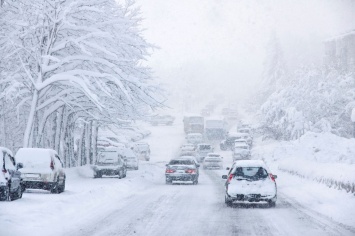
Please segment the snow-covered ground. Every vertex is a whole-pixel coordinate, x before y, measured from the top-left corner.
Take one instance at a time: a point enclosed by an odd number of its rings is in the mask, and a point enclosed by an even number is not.
[[[67,169],[67,187],[64,193],[57,195],[44,191],[31,190],[24,193],[23,198],[12,202],[0,202],[0,235],[104,235],[355,235],[354,220],[355,218],[354,195],[324,186],[325,185],[278,170],[277,161],[268,163],[272,171],[278,175],[278,200],[276,208],[257,207],[229,208],[224,203],[224,181],[220,178],[227,170],[200,170],[199,185],[166,185],[164,177],[165,164],[176,155],[179,147],[185,140],[181,122],[177,121],[174,126],[165,126],[151,127],[152,135],[145,140],[151,144],[151,158],[149,162],[141,161],[139,171],[129,171],[125,179],[112,178],[93,179],[91,169],[86,167]],[[254,159],[264,151],[266,160],[269,152],[277,144],[256,143]],[[231,152],[220,152],[224,157],[225,168],[232,163]]]

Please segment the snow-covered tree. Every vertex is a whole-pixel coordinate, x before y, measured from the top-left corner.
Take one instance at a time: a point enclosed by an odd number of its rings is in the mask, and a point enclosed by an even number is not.
[[[120,119],[135,119],[143,115],[141,109],[142,105],[155,107],[161,104],[155,100],[156,87],[152,83],[150,70],[140,64],[148,55],[147,51],[150,46],[141,35],[139,28],[140,19],[138,10],[133,7],[135,1],[127,1],[127,5],[119,5],[115,0],[37,0],[31,1],[19,0],[5,2],[0,10],[0,68],[2,68],[0,82],[5,100],[14,95],[12,91],[16,91],[16,107],[22,111],[27,111],[26,126],[24,133],[23,146],[51,147],[57,149],[65,142],[65,137],[76,128],[75,123],[81,120],[85,123],[96,121],[119,124]]]

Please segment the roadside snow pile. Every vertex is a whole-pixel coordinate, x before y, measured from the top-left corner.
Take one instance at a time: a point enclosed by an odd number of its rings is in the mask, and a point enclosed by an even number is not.
[[[278,169],[300,177],[310,179],[338,189],[344,189],[348,192],[355,193],[355,139],[348,139],[340,137],[330,133],[316,133],[308,132],[298,140],[287,142],[264,142],[260,141],[253,151],[253,156],[263,159],[267,162],[273,162],[277,165]]]

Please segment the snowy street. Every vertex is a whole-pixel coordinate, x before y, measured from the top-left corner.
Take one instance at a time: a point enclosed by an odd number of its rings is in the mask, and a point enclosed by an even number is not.
[[[1,236],[16,232],[11,235],[26,235],[30,232],[36,232],[36,235],[167,235],[354,235],[355,229],[351,224],[353,218],[342,222],[333,219],[312,209],[309,203],[316,201],[321,203],[324,198],[309,191],[304,191],[299,201],[293,197],[289,186],[296,188],[303,185],[302,180],[296,177],[273,170],[278,176],[278,198],[276,208],[245,206],[227,207],[224,202],[224,181],[221,176],[226,170],[204,170],[200,167],[200,177],[198,185],[166,185],[164,175],[165,165],[176,153],[184,138],[182,126],[178,124],[173,126],[151,127],[152,134],[146,141],[151,143],[152,157],[150,162],[141,161],[139,171],[129,171],[125,179],[111,178],[93,179],[91,170],[87,167],[68,169],[67,174],[67,188],[65,192],[59,195],[49,194],[49,191],[29,190],[25,192],[21,201],[1,202]],[[232,163],[230,152],[224,150],[224,168]],[[306,188],[319,192],[319,184],[308,183]],[[337,194],[345,200],[346,195],[336,190],[328,189],[328,194]],[[339,211],[347,209],[341,209],[342,205],[338,205]],[[332,206],[327,203],[330,211]]]

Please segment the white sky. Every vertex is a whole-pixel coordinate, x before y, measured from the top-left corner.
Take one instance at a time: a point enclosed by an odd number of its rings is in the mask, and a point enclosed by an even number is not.
[[[275,32],[280,40],[286,62],[291,69],[295,68],[301,64],[315,63],[320,64],[322,60],[323,47],[322,40],[331,36],[342,33],[355,27],[355,1],[347,0],[334,1],[330,0],[285,0],[281,1],[273,0],[264,1],[248,0],[137,0],[137,4],[141,9],[143,20],[142,25],[145,30],[143,34],[150,43],[157,45],[160,49],[154,51],[148,63],[153,69],[157,77],[170,88],[175,98],[181,99],[181,97],[192,99],[196,97],[202,99],[207,103],[206,98],[211,98],[214,92],[224,93],[235,98],[245,97],[260,82],[265,58],[265,49],[272,32]]]

